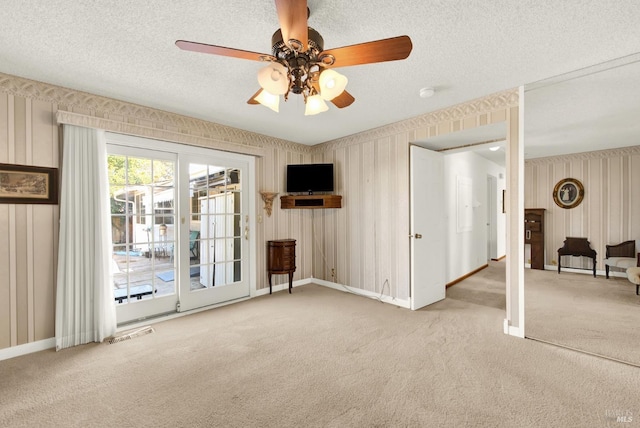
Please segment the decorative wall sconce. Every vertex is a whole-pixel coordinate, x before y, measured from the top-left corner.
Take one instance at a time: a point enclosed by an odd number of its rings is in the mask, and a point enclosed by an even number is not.
[[[261,196],[263,201],[265,204],[264,209],[266,212],[267,216],[271,217],[273,200],[278,194],[279,193],[275,192],[260,191]]]

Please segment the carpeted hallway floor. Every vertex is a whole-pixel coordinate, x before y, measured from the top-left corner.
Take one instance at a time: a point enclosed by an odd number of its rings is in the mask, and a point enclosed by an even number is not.
[[[57,352],[45,351],[0,362],[0,426],[103,427],[452,427],[588,427],[621,426],[616,420],[620,414],[631,415],[633,421],[622,426],[637,426],[640,422],[640,370],[634,367],[503,334],[504,286],[499,287],[500,267],[492,266],[448,290],[446,300],[416,312],[311,284],[296,288],[292,295],[284,292],[152,325],[156,332],[114,344],[92,344]]]

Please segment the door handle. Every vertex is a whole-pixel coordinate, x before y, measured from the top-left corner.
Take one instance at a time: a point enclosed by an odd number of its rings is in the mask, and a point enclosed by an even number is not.
[[[409,235],[410,238],[421,239],[422,239],[422,235],[418,233],[414,234],[416,235]]]
[[[531,239],[531,230],[526,230],[526,239],[529,240]]]

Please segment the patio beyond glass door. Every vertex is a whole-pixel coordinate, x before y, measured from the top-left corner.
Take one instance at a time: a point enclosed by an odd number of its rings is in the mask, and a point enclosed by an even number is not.
[[[189,159],[183,156],[181,160],[182,211],[189,214],[181,217],[181,236],[189,236],[189,240],[183,240],[179,269],[181,274],[180,289],[180,310],[183,311],[224,302],[249,296],[248,264],[248,196],[243,187],[248,167],[241,162],[222,162],[211,159],[206,163],[202,162],[202,157]]]
[[[174,154],[121,147],[110,146],[107,161],[109,170],[112,241],[113,245],[112,262],[113,285],[118,324],[175,310],[177,302],[176,264],[174,256],[176,245],[176,206],[175,202],[176,158]]]

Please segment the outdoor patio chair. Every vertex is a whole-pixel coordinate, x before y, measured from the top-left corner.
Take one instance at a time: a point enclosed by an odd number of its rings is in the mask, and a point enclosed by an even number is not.
[[[190,259],[199,259],[199,242],[200,232],[192,230],[190,233],[189,249],[190,251]],[[172,244],[169,248],[170,256],[170,260],[173,261],[174,257],[174,245]]]
[[[200,232],[198,231],[192,231],[194,230],[190,231],[190,241],[189,245],[190,253],[190,258],[193,259],[198,259],[199,257],[199,242]]]

